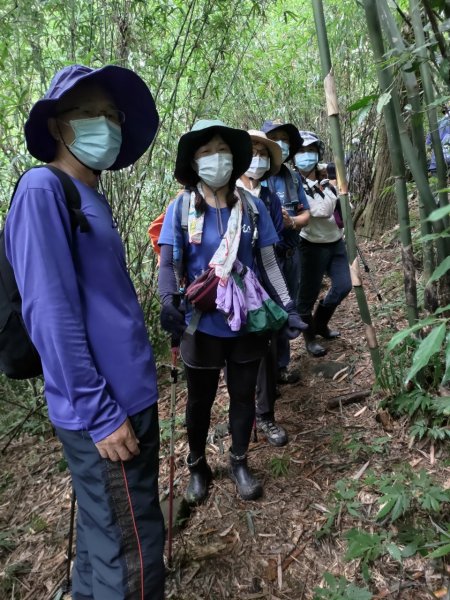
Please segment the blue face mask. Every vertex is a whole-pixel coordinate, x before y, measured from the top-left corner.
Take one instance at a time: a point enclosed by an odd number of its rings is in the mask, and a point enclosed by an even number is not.
[[[69,122],[75,134],[75,139],[68,147],[75,157],[82,163],[88,167],[100,171],[109,168],[115,162],[120,151],[122,140],[121,127],[103,116],[93,118],[70,120]]]
[[[290,149],[289,144],[284,141],[280,140],[279,140],[275,142],[280,146],[282,154],[282,162],[283,162],[288,158],[290,151]]]
[[[301,171],[308,174],[312,171],[318,162],[319,158],[317,152],[306,152],[302,153],[297,153],[294,158],[295,166]]]

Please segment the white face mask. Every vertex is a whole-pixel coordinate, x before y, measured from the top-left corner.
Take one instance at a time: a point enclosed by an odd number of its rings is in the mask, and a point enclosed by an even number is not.
[[[219,189],[227,184],[230,178],[233,168],[233,156],[229,153],[216,153],[208,156],[201,157],[195,161],[197,165],[197,172],[201,180],[213,190]]]
[[[251,162],[249,169],[245,173],[246,176],[253,179],[258,180],[265,174],[270,167],[270,159],[267,157],[258,156],[254,156]]]
[[[289,144],[284,141],[280,140],[276,141],[276,143],[280,146],[282,154],[282,162],[286,162],[285,161],[288,157],[290,152],[290,148]]]

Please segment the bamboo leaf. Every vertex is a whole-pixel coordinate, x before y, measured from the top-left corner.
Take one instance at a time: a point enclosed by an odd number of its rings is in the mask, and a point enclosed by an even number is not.
[[[432,330],[421,342],[413,357],[413,363],[407,375],[406,380],[407,381],[411,380],[425,365],[427,365],[431,357],[440,350],[446,331],[446,324],[442,323],[441,325],[432,329]]]
[[[450,269],[450,256],[447,256],[438,266],[434,271],[429,280],[428,283],[430,283],[439,279]]]
[[[399,561],[397,562],[402,562],[402,552],[400,548],[395,544],[394,543],[390,543],[386,545],[386,549],[393,559]]]
[[[429,559],[432,558],[437,558],[442,557],[450,553],[450,544],[446,544],[438,548],[428,555],[425,557]]]
[[[450,214],[450,205],[445,205],[439,208],[438,208],[431,213],[427,219],[429,221],[434,222],[442,219],[448,215]]]
[[[382,519],[383,518],[387,515],[388,515],[395,505],[396,501],[396,498],[390,498],[383,506],[377,514],[376,516],[376,520]]]
[[[383,108],[390,102],[391,98],[391,93],[390,91],[382,94],[380,96],[377,103],[377,107],[376,109],[378,114],[380,114]]]
[[[429,317],[412,326],[395,334],[391,339],[387,346],[387,350],[390,351],[398,345],[413,333],[423,328],[428,325],[435,324],[436,320],[434,317]]]
[[[378,94],[372,94],[365,96],[349,106],[345,109],[349,112],[355,111],[365,107],[372,104],[378,98]]]

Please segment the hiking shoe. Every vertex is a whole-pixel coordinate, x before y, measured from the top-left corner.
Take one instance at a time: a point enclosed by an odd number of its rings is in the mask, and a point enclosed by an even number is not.
[[[290,371],[285,367],[279,369],[278,374],[277,383],[284,385],[287,384],[292,384],[297,383],[300,379],[300,374],[295,371]]]
[[[262,432],[265,436],[268,442],[273,445],[278,447],[285,446],[288,442],[288,437],[287,433],[283,427],[282,427],[273,420],[269,419],[258,419],[257,417],[256,422],[258,431]]]

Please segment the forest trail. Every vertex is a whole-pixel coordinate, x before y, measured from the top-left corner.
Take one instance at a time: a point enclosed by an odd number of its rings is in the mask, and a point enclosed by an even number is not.
[[[174,541],[174,568],[168,576],[166,598],[178,600],[311,600],[326,571],[364,586],[359,571],[359,560],[346,561],[344,532],[361,524],[365,517],[352,516],[340,506],[329,535],[316,535],[330,516],[330,496],[339,480],[352,478],[357,482],[369,468],[378,474],[389,472],[393,464],[409,463],[413,468],[431,470],[443,479],[449,479],[448,469],[429,453],[429,444],[409,446],[405,422],[384,421],[384,426],[377,418],[379,396],[375,395],[355,403],[333,409],[327,407],[327,400],[352,392],[371,389],[374,377],[355,298],[352,292],[336,313],[333,323],[342,333],[338,340],[325,343],[329,354],[316,360],[307,356],[302,339],[294,342],[293,366],[301,369],[301,383],[281,387],[282,395],[278,401],[278,419],[288,431],[290,442],[285,448],[273,448],[261,436],[250,447],[250,464],[264,481],[264,498],[254,502],[243,502],[237,498],[234,485],[227,476],[227,452],[230,438],[214,438],[208,446],[208,458],[215,476],[207,502],[193,511],[184,528],[176,534]],[[0,531],[4,532],[0,538],[0,599],[47,600],[54,597],[64,575],[70,504],[70,481],[57,440],[24,437],[15,441],[0,459]],[[400,250],[397,241],[363,243],[361,247],[384,296],[385,306],[380,306],[369,280],[365,286],[378,334],[381,338],[389,320],[402,327]],[[444,584],[445,574],[434,573],[430,582],[429,564],[415,557],[403,560],[403,567],[388,555],[379,558],[371,564],[371,588],[375,599],[420,600],[430,597],[430,584],[435,590]],[[185,462],[187,443],[181,422],[186,393],[181,381],[177,389],[178,438],[176,442],[176,495],[181,496],[189,478]],[[219,397],[214,406],[212,429],[226,430],[227,397],[222,383]],[[168,430],[170,388],[168,384],[161,388],[160,414],[165,434]],[[166,438],[162,443],[160,487],[163,496],[168,486],[168,442]],[[376,511],[376,497],[367,489],[362,488],[357,497],[366,516]],[[331,363],[335,377],[324,377],[321,371]],[[161,379],[168,382],[168,371],[161,367]]]

